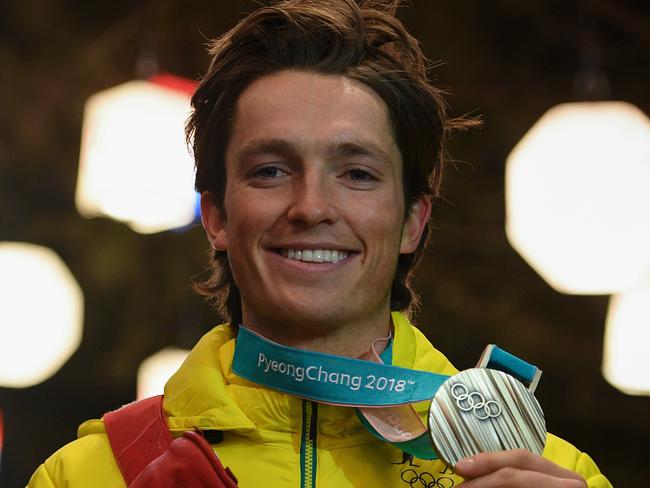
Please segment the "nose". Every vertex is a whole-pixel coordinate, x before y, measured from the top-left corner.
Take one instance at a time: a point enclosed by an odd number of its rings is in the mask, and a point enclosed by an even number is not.
[[[293,223],[300,223],[310,227],[323,223],[332,224],[338,219],[338,212],[332,189],[327,181],[327,177],[320,174],[307,174],[293,183],[291,202],[287,214],[288,220]]]

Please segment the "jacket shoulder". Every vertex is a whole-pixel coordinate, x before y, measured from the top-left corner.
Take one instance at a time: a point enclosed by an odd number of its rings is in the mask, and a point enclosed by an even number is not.
[[[110,444],[101,420],[92,420],[83,423],[79,429],[80,438],[64,446],[47,459],[35,472],[28,483],[28,488],[44,488],[63,487],[72,488],[92,486],[97,488],[104,487],[116,487],[125,486],[121,473],[114,458]]]
[[[588,454],[582,452],[568,442],[550,433],[547,436],[547,440],[543,455],[544,457],[565,468],[573,471],[584,477],[588,484],[588,488],[612,488],[611,484],[601,472],[595,463]]]

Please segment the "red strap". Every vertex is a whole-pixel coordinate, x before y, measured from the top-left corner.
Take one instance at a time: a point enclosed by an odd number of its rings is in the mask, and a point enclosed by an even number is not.
[[[222,465],[209,443],[198,432],[186,431],[183,436],[175,439],[166,452],[148,465],[129,487],[138,488],[237,488],[237,480],[230,470]]]
[[[110,443],[119,468],[128,486],[145,468],[149,464],[167,450],[173,439],[169,431],[162,408],[163,395],[159,395],[131,403],[115,411],[105,414],[103,419]]]
[[[237,480],[230,470],[222,465],[209,443],[198,432],[185,432],[182,437],[174,440],[169,431],[162,407],[163,396],[154,396],[130,404],[104,415],[103,419],[110,443],[119,468],[127,485],[132,488],[173,488],[180,486],[187,488],[237,488]]]

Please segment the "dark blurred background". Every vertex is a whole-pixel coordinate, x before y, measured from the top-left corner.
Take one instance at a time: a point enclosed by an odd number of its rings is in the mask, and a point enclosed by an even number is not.
[[[599,52],[611,98],[628,101],[650,114],[650,7],[647,2],[604,0],[481,0],[415,1],[399,13],[431,59],[443,61],[435,71],[438,83],[449,91],[452,113],[482,115],[484,128],[455,136],[449,149],[456,162],[448,166],[445,204],[437,215],[433,245],[417,275],[424,302],[416,320],[432,342],[460,368],[472,367],[486,343],[494,342],[542,367],[544,373],[537,395],[546,412],[548,428],[591,454],[616,487],[647,486],[650,398],[626,396],[605,382],[600,373],[603,335],[608,296],[566,296],[552,290],[510,247],[504,233],[504,165],[508,153],[531,125],[552,105],[586,96],[575,80],[587,52]],[[200,228],[149,235],[138,235],[122,224],[105,219],[85,220],[78,215],[74,202],[83,106],[88,95],[138,77],[143,59],[154,54],[160,70],[196,79],[209,65],[203,43],[228,29],[258,2],[191,0],[85,2],[46,0],[2,0],[0,12],[0,240],[25,241],[52,247],[66,262],[86,295],[83,345],[54,377],[33,388],[0,390],[0,408],[4,410],[6,435],[0,470],[0,487],[23,487],[38,464],[59,447],[75,438],[77,424],[135,399],[136,367],[148,356],[169,344],[187,348],[220,320],[190,289],[191,278],[202,271],[207,261],[207,243]],[[34,282],[34,306],[39,306],[39,285]]]

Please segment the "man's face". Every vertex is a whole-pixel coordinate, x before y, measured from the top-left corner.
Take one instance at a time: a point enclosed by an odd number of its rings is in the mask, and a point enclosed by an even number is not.
[[[213,245],[219,249],[227,249],[234,278],[241,292],[244,325],[265,329],[271,324],[284,327],[296,324],[314,329],[371,320],[388,320],[391,286],[399,254],[413,252],[416,248],[429,210],[428,201],[421,200],[405,222],[401,156],[393,137],[385,104],[371,89],[346,77],[295,71],[284,71],[256,80],[243,92],[237,103],[233,132],[226,153],[226,187],[223,212],[219,211],[211,195],[204,195],[202,201],[203,220]]]

